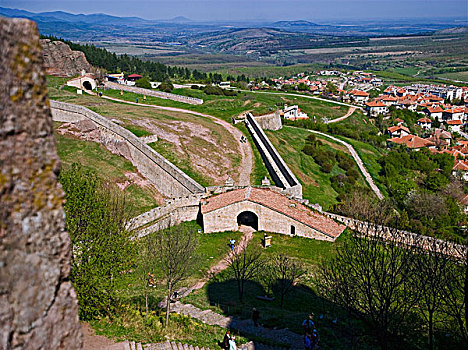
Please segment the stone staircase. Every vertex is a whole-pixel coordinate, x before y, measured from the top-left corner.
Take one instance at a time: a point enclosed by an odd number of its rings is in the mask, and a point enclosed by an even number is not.
[[[213,349],[195,346],[181,343],[172,342],[168,341],[159,343],[142,345],[141,343],[136,343],[132,341],[126,341],[115,344],[106,348],[105,350],[219,350],[222,348]],[[260,343],[249,342],[238,347],[238,350],[288,350],[285,348],[277,347],[265,345]]]

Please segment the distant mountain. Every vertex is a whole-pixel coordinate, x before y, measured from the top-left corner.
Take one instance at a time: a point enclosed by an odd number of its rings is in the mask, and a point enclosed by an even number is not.
[[[99,25],[108,24],[120,25],[141,24],[152,22],[136,17],[120,17],[103,14],[73,14],[61,11],[35,13],[27,11],[0,7],[0,15],[8,17],[16,17],[32,19],[39,22],[54,21],[92,24],[101,24]]]
[[[464,34],[468,33],[468,26],[464,26],[460,27],[454,27],[441,30],[437,31],[435,34]]]
[[[182,16],[177,16],[179,17],[175,17],[169,20],[169,22],[178,23],[182,23],[193,22],[192,20],[186,17]]]
[[[297,20],[295,21],[278,21],[273,23],[272,26],[273,27],[316,27],[321,26],[317,24],[309,21],[301,20]]]

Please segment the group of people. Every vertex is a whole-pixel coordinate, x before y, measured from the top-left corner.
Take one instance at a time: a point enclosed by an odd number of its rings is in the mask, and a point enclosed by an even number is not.
[[[224,350],[237,350],[237,348],[234,335],[231,335],[229,330],[227,330],[224,337],[223,342],[223,346]]]
[[[245,136],[241,136],[240,139],[241,142],[243,143],[247,143],[247,140]]]
[[[313,350],[318,348],[319,336],[313,320],[313,315],[309,315],[309,317],[303,321],[302,325],[304,329],[304,346],[305,350]]]

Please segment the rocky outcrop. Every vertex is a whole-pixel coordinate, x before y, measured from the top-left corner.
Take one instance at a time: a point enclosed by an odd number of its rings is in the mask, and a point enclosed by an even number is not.
[[[0,18],[0,93],[0,205],[0,349],[82,349],[81,329],[78,318],[78,309],[75,292],[69,280],[70,266],[70,239],[64,228],[63,193],[57,179],[59,164],[53,132],[53,124],[47,96],[42,54],[37,28],[33,22],[26,20]]]
[[[40,42],[42,46],[43,50],[44,64],[47,74],[56,76],[69,77],[81,74],[82,71],[89,72],[93,72],[93,67],[88,62],[84,53],[79,51],[72,51],[68,45],[60,41],[52,41],[49,39],[41,39]]]

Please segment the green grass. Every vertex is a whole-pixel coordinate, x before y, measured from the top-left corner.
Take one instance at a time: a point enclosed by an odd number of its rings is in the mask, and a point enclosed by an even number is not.
[[[133,125],[125,125],[124,127],[135,135],[135,136],[140,137],[148,136],[153,135],[152,133],[141,127],[140,127]]]
[[[136,172],[136,168],[127,160],[122,157],[113,154],[100,144],[92,142],[78,140],[55,133],[57,144],[57,152],[62,164],[63,168],[67,169],[74,163],[78,163],[89,169],[95,171],[101,179],[113,183],[126,180],[125,172]],[[130,206],[132,215],[137,215],[158,206],[150,192],[136,185],[131,185],[123,191]]]
[[[277,297],[274,301],[267,301],[259,300],[256,296],[264,296],[265,292],[261,284],[256,281],[247,281],[244,298],[241,303],[238,298],[237,285],[229,269],[217,275],[203,288],[184,298],[184,302],[190,303],[203,309],[210,309],[226,315],[233,315],[243,318],[250,318],[252,308],[256,307],[260,312],[260,323],[268,327],[288,328],[293,331],[302,334],[301,322],[312,312],[316,315],[321,336],[321,343],[324,348],[343,348],[340,343],[340,327],[335,327],[331,322],[333,318],[343,316],[343,311],[328,302],[317,295],[312,279],[318,263],[333,256],[346,235],[346,232],[334,243],[314,240],[298,237],[293,237],[277,234],[272,234],[272,246],[264,250],[264,258],[268,259],[272,255],[280,252],[304,263],[308,272],[304,280],[293,288],[291,293],[287,295],[283,309]],[[263,236],[263,232],[256,232],[250,244],[259,245]],[[324,315],[323,319],[319,320],[319,315]]]
[[[311,134],[308,130],[288,127],[283,127],[283,129],[276,131],[267,131],[267,135],[286,163],[291,170],[296,176],[303,186],[303,197],[313,203],[318,203],[325,209],[336,203],[338,194],[331,185],[330,178],[339,173],[345,173],[336,164],[330,174],[324,173],[319,165],[315,163],[314,158],[302,152],[307,136]],[[324,144],[325,149],[347,151],[343,145],[334,142],[327,138],[318,137]],[[359,180],[360,185],[367,186],[362,176]]]
[[[112,319],[106,318],[89,322],[91,327],[95,329],[96,334],[105,336],[117,342],[127,340],[145,344],[163,342],[169,340],[206,348],[217,349],[219,341],[222,341],[226,330],[218,326],[211,326],[185,315],[177,314],[171,314],[169,328],[163,327],[165,320],[165,312],[159,311],[152,311],[147,317],[138,310],[128,305],[124,305],[116,317]],[[233,332],[236,336],[236,340],[237,344],[244,344],[249,340],[244,336],[240,336]]]
[[[190,89],[175,89],[172,93],[198,98],[202,98],[205,102],[201,105],[192,105],[150,96],[147,96],[146,101],[141,101],[141,95],[126,92],[121,96],[119,91],[113,90],[104,90],[102,94],[112,97],[134,102],[138,97],[141,104],[154,104],[162,106],[169,106],[182,108],[212,115],[228,121],[246,111],[251,111],[255,114],[265,114],[275,110],[277,105],[282,108],[284,104],[298,104],[302,110],[312,116],[334,118],[344,115],[348,107],[332,108],[337,106],[331,103],[317,100],[300,97],[284,96],[280,94],[258,94],[247,92],[242,92],[235,96],[221,96],[207,95],[200,90]]]

